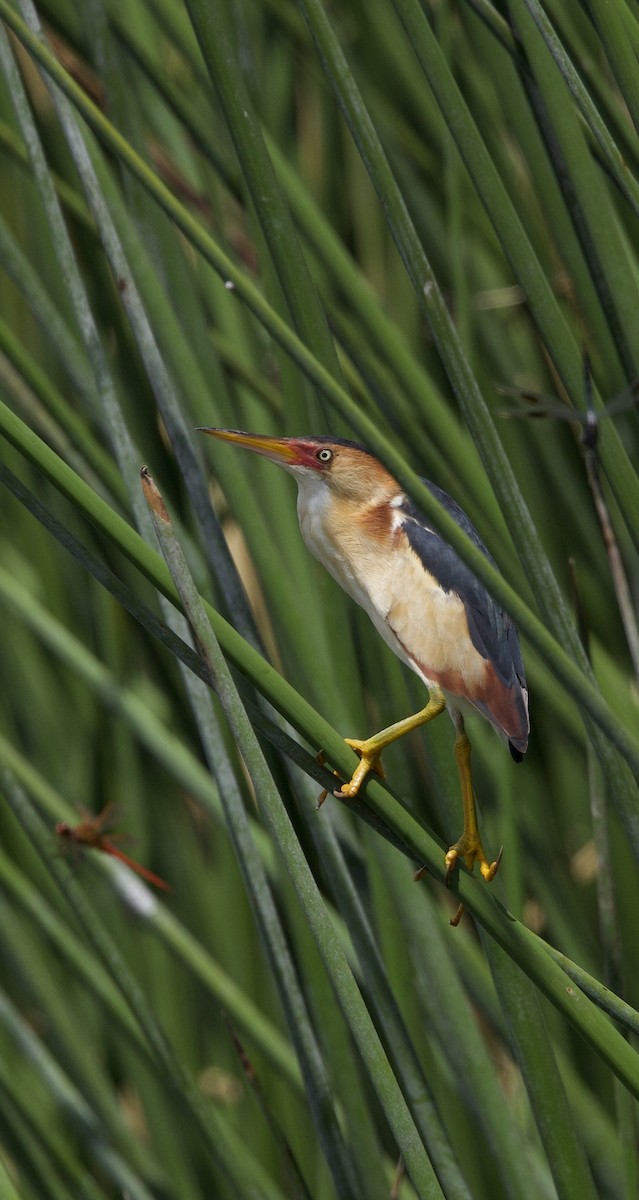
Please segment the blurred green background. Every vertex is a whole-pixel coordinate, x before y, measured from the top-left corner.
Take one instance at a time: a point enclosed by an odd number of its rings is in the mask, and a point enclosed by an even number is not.
[[[179,0],[0,0],[0,617],[0,1192],[3,1197],[251,1197],[621,1198],[637,1196],[639,763],[638,678],[639,417],[633,403],[639,341],[639,8],[634,1],[460,3]],[[385,752],[386,776],[350,805],[316,799],[331,777],[314,759],[321,746],[332,768],[353,765],[342,737],[365,736],[423,706],[425,693],[303,547],[296,520],[294,482],[269,464],[199,437],[198,424],[286,434],[334,434],[368,442],[419,501],[418,474],[435,480],[463,504],[509,585],[491,581],[521,628],[533,727],[527,759],[517,767],[484,721],[469,724],[484,846],[504,860],[491,888],[464,873],[443,888],[443,850],[462,828],[451,724],[445,717]],[[103,853],[61,855],[54,824],[112,804],[135,857],[171,884],[167,894],[150,889]],[[170,510],[184,588],[205,598],[213,628],[193,645],[139,482],[145,463]],[[589,354],[599,437],[593,453],[583,448],[584,350]],[[448,925],[460,895],[467,910],[458,929]]]

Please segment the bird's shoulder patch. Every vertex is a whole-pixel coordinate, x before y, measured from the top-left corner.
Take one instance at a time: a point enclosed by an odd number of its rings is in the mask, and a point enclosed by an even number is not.
[[[392,528],[392,515],[386,503],[380,503],[366,507],[357,517],[357,523],[362,533],[367,537],[376,542],[385,542],[391,534]]]
[[[378,501],[374,501],[362,508],[355,518],[355,522],[362,535],[381,546],[388,548],[395,543],[402,534],[403,528],[403,517],[394,498],[390,500],[385,496]],[[400,494],[400,500],[405,498]]]

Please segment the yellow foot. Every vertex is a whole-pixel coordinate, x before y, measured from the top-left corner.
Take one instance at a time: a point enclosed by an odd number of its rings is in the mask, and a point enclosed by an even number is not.
[[[503,852],[502,846],[495,862],[489,863],[478,837],[473,838],[463,834],[458,842],[451,847],[445,857],[445,881],[447,885],[451,874],[455,868],[459,858],[463,858],[466,866],[469,871],[473,869],[475,862],[479,861],[481,874],[486,882],[492,882],[499,868]],[[457,927],[464,912],[464,905],[460,904],[450,921],[451,926]]]
[[[340,798],[353,797],[357,794],[367,775],[372,771],[384,779],[384,771],[380,761],[381,750],[371,745],[372,740],[345,739],[346,743],[360,755],[360,762],[350,780],[343,783],[340,789],[335,791],[334,795]]]
[[[473,842],[463,836],[447,853],[445,859],[446,866],[445,875],[445,882],[448,886],[450,875],[457,863],[458,859],[462,857],[468,870],[472,871],[475,861],[479,861],[481,874],[486,882],[492,882],[499,868],[503,852],[502,846],[495,862],[489,862],[478,839]],[[460,903],[455,913],[450,919],[450,925],[454,927],[458,926],[464,911],[464,905]]]
[[[490,864],[478,838],[473,839],[463,835],[448,851],[445,857],[445,882],[447,883],[460,858],[463,858],[468,871],[472,871],[476,860],[480,865],[480,870],[483,877],[487,882],[492,882],[498,870],[503,852],[503,846],[500,850],[496,860]]]
[[[354,739],[345,739],[346,743],[354,749],[362,758],[350,781],[343,781],[341,787],[332,793],[337,797],[343,798],[356,796],[366,776],[370,771],[374,771],[381,779],[385,777],[384,768],[379,760],[381,751],[370,752],[365,749],[367,743]],[[328,794],[328,789],[324,789],[320,794],[317,801],[317,810],[323,804]],[[316,762],[321,766],[325,765],[326,760],[324,752],[320,750],[316,756]],[[337,779],[341,778],[337,769],[331,772]]]

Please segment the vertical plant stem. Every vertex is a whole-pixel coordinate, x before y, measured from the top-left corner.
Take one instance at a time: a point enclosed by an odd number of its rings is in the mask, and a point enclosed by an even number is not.
[[[226,0],[216,4],[214,15],[207,0],[187,0],[188,11],[238,155],[244,178],[248,187],[282,286],[294,327],[319,360],[339,380],[341,373],[326,318],[305,260],[294,224],[267,150],[252,99],[237,63]],[[316,401],[315,419],[318,428],[327,426],[327,416]]]
[[[52,849],[49,830],[44,828],[39,817],[25,792],[15,784],[10,772],[5,769],[1,773],[3,790],[15,813],[58,887],[67,898],[84,933],[126,1001],[145,1036],[168,1087],[172,1089],[202,1138],[208,1152],[238,1190],[259,1184],[273,1200],[281,1200],[278,1190],[272,1187],[265,1174],[251,1166],[246,1158],[240,1158],[229,1143],[228,1131],[223,1132],[218,1115],[204,1100],[194,1083],[187,1078],[182,1065],[157,1021],[147,999],[107,929],[104,921],[85,898],[78,883]],[[155,897],[145,900],[144,904],[157,904]]]

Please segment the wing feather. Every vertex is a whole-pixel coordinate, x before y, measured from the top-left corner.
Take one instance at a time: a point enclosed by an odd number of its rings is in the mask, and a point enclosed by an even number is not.
[[[518,711],[522,736],[511,740],[511,747],[516,758],[525,749],[528,724],[526,681],[518,635],[510,617],[494,601],[485,587],[450,546],[429,526],[423,513],[407,497],[398,508],[403,518],[403,530],[412,549],[430,574],[434,576],[444,591],[458,596],[463,604],[470,637],[473,645],[482,658],[491,663],[498,678],[507,690],[512,691],[514,706]],[[426,485],[491,564],[497,566],[470,520],[458,504],[433,482],[424,479]]]
[[[473,644],[483,658],[491,660],[499,677],[506,686],[511,686],[516,678],[525,686],[525,676],[518,636],[510,618],[494,601],[484,586],[462,560],[436,532],[428,527],[424,514],[407,498],[399,509],[404,517],[404,531],[413,550],[446,592],[453,592],[461,598],[465,608],[469,631]],[[459,505],[434,483],[424,480],[430,491],[444,506],[456,522],[493,566],[498,566],[469,519]]]

